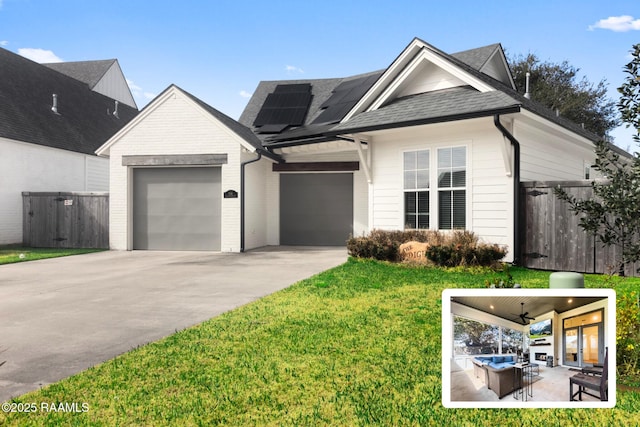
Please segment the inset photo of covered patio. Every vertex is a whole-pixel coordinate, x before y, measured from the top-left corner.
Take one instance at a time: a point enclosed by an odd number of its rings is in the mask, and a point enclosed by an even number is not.
[[[443,291],[442,306],[443,406],[450,407],[615,407],[615,292],[611,289],[448,289]]]

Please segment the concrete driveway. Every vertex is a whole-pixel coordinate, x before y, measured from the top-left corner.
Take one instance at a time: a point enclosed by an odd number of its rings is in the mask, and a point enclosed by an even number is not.
[[[300,280],[345,262],[348,256],[345,248],[269,247],[240,254],[200,252],[113,251],[0,266],[0,361],[7,361],[0,369],[0,402],[57,381],[144,344],[161,338],[286,287]]]

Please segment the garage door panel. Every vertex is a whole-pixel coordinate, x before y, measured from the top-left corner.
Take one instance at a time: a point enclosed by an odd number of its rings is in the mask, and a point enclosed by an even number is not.
[[[174,250],[220,250],[221,208],[221,168],[148,168],[150,169],[134,169],[133,208],[133,249]]]
[[[328,174],[282,174],[280,178],[280,244],[287,245],[344,246],[353,229],[353,175],[342,173],[330,173]]]

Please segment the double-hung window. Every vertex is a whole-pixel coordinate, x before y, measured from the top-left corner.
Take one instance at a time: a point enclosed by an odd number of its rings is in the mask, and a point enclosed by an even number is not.
[[[429,162],[430,164],[429,150],[412,151],[404,152],[403,156],[404,170],[404,214],[405,228],[410,229],[427,229],[430,227],[429,216]]]
[[[442,230],[462,229],[466,229],[466,147],[450,147],[448,148],[442,148],[437,150],[438,160],[437,159],[438,169],[438,228]]]

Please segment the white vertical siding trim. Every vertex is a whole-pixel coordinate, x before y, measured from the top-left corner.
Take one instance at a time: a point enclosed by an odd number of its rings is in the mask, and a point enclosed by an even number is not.
[[[267,199],[266,203],[267,207],[267,245],[280,245],[280,194],[279,188],[280,184],[280,174],[276,172],[272,172],[272,166],[269,166],[266,176],[267,190],[266,188]]]
[[[267,217],[266,213],[267,207],[267,184],[265,178],[267,168],[271,166],[272,162],[263,158],[259,161],[245,165],[245,250],[247,250],[267,245]],[[250,161],[256,158],[258,155],[242,152],[242,162]]]

